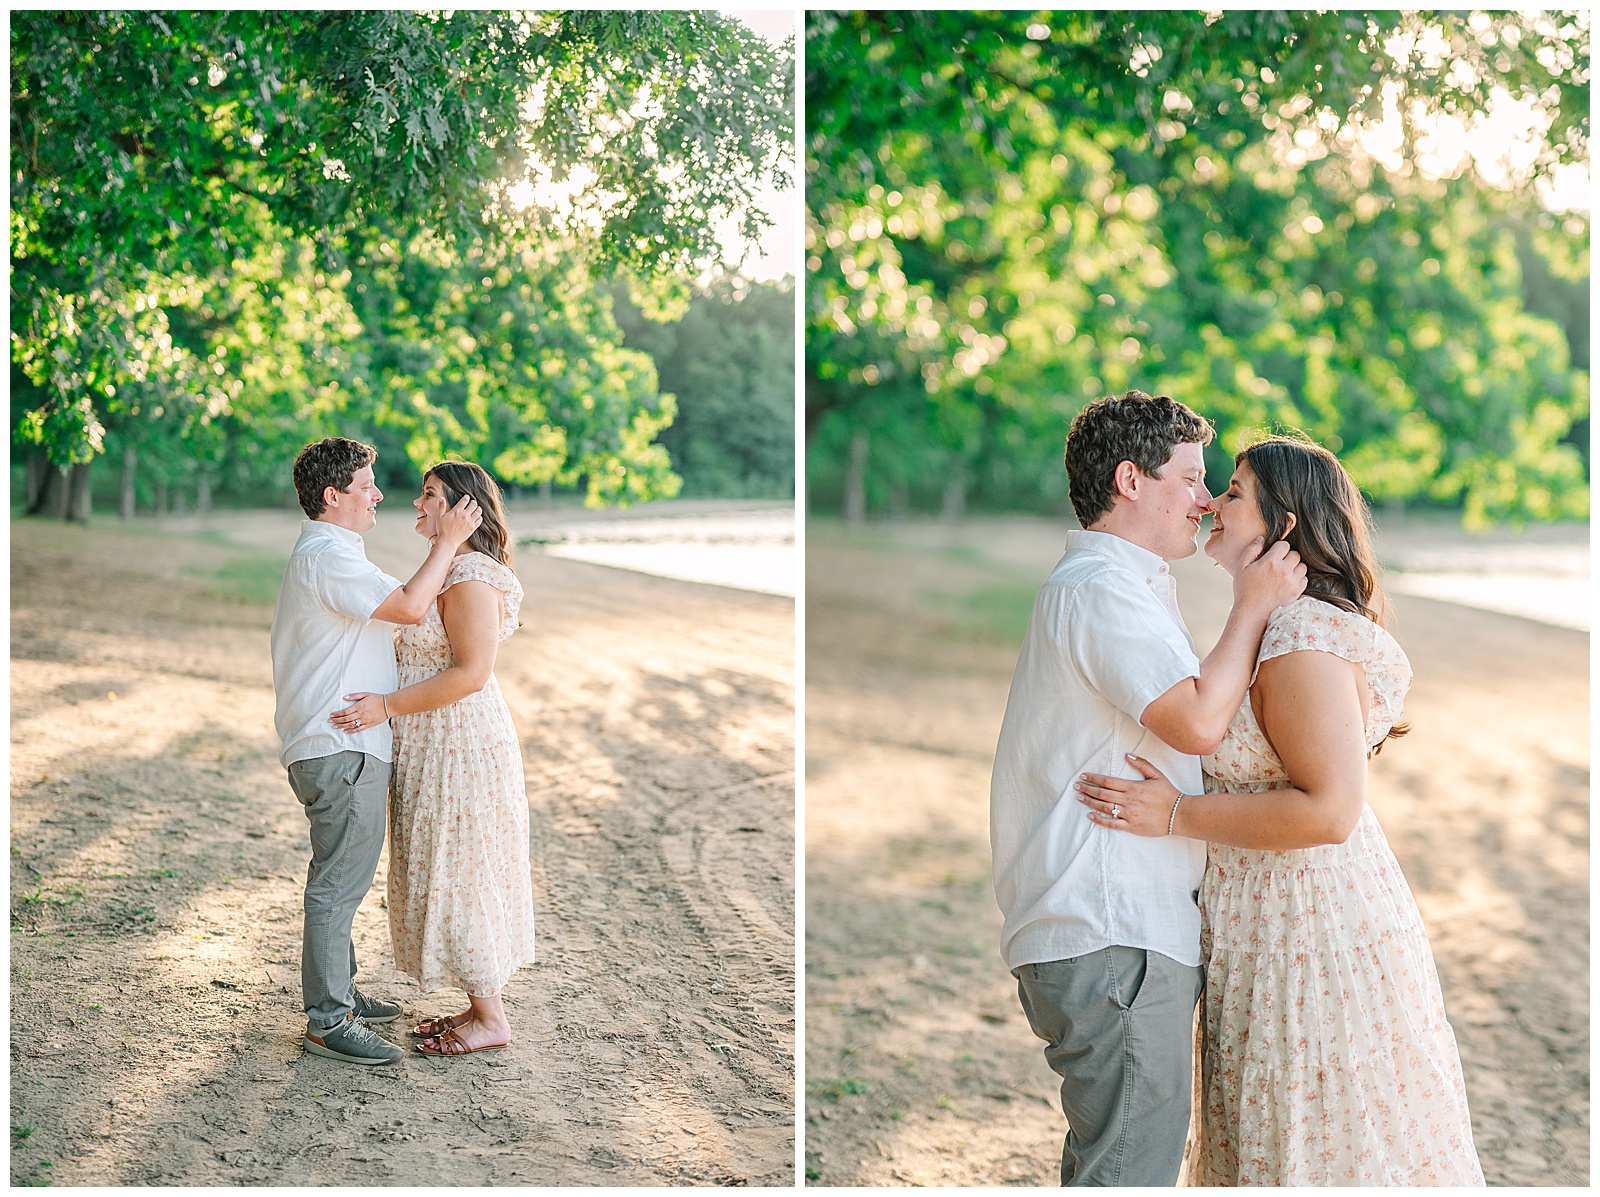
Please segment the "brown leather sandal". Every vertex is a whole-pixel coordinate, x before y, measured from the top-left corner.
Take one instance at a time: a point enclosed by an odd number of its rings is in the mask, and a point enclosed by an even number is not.
[[[417,1045],[417,1049],[420,1053],[440,1057],[450,1057],[476,1053],[500,1050],[509,1046],[509,1042],[475,1047],[469,1046],[457,1036],[455,1030],[451,1029],[438,1036],[429,1037]],[[437,1047],[429,1048],[430,1043],[437,1044]]]
[[[431,1016],[410,1030],[409,1035],[419,1038],[436,1038],[463,1025],[472,1020],[472,1015],[470,1011],[463,1014],[440,1016]]]

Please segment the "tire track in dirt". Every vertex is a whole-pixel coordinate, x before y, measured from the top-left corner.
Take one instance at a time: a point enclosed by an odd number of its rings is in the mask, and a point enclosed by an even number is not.
[[[255,569],[263,542],[288,551],[297,521],[264,513],[236,540],[157,534],[145,525],[75,528],[19,521],[13,525],[12,1182],[16,1184],[789,1184],[793,1176],[793,612],[788,600],[678,583],[526,554],[517,564],[527,592],[523,632],[504,645],[497,670],[525,747],[540,958],[506,987],[515,1041],[506,1052],[450,1062],[413,1055],[392,1068],[362,1069],[301,1054],[298,970],[305,822],[277,766],[266,636],[271,602],[231,593],[218,568]],[[386,861],[355,923],[363,987],[404,1000],[408,1018],[462,1004],[461,994],[420,995],[391,965],[382,900]],[[389,572],[404,576],[421,556],[406,538],[371,536],[368,550]],[[698,867],[675,872],[661,845],[687,835]],[[404,1043],[404,1021],[383,1032]]]

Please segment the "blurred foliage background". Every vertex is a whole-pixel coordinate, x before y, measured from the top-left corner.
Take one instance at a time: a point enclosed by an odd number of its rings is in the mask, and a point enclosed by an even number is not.
[[[94,492],[113,495],[125,514],[228,502],[293,502],[288,465],[302,444],[335,432],[376,444],[383,484],[412,486],[418,469],[448,454],[478,461],[512,487],[575,488],[593,505],[673,496],[687,477],[701,493],[786,485],[770,461],[771,430],[759,420],[739,468],[675,470],[662,434],[678,418],[684,458],[706,453],[692,427],[739,403],[723,387],[702,397],[699,375],[657,364],[657,341],[738,360],[762,315],[717,322],[695,316],[708,305],[793,303],[792,292],[717,279],[718,227],[733,220],[749,243],[771,222],[756,200],[763,184],[785,185],[792,162],[793,41],[774,47],[734,19],[711,12],[16,12],[11,23],[11,417],[14,473],[29,511],[86,519]],[[774,380],[759,370],[744,377],[751,411],[767,412]],[[792,486],[792,403],[782,420]],[[643,331],[650,320],[677,321],[673,333]],[[624,338],[620,306],[639,328]]]
[[[1298,427],[1336,451],[1373,501],[1458,507],[1467,524],[1588,515],[1589,215],[1544,202],[1557,169],[1588,166],[1588,15],[1520,12],[1025,12],[810,12],[806,27],[806,392],[808,501],[813,510],[862,514],[968,508],[1069,511],[1060,454],[1070,419],[1088,400],[1132,387],[1179,398],[1218,424],[1207,462],[1220,482],[1242,442],[1265,428]],[[1526,136],[1497,155],[1486,152],[1492,120],[1521,112]],[[1451,131],[1474,152],[1452,161],[1443,148]]]

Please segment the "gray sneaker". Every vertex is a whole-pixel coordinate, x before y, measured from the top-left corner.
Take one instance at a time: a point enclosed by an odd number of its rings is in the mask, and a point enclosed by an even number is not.
[[[401,1049],[384,1041],[351,1011],[344,1022],[326,1030],[320,1029],[308,1024],[304,1039],[304,1047],[307,1052],[362,1065],[381,1065],[393,1063],[401,1059],[404,1054]]]
[[[392,1022],[402,1013],[403,1008],[401,1004],[368,997],[352,984],[351,989],[355,1016],[369,1025],[380,1025]]]

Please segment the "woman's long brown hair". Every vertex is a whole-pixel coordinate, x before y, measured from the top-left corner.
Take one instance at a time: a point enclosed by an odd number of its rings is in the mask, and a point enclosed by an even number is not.
[[[501,494],[494,480],[479,465],[457,461],[444,461],[428,470],[424,478],[435,477],[444,487],[449,506],[455,506],[463,494],[470,495],[478,502],[482,512],[482,522],[466,543],[471,549],[481,552],[506,565],[510,566],[512,549]]]
[[[1369,508],[1335,454],[1307,439],[1277,434],[1249,446],[1235,455],[1235,465],[1247,464],[1254,475],[1256,500],[1267,528],[1266,544],[1285,539],[1307,568],[1306,595],[1386,626],[1391,611],[1380,583]],[[1403,737],[1410,729],[1404,722],[1392,726],[1385,739]],[[1289,512],[1294,514],[1294,528],[1289,528]]]

